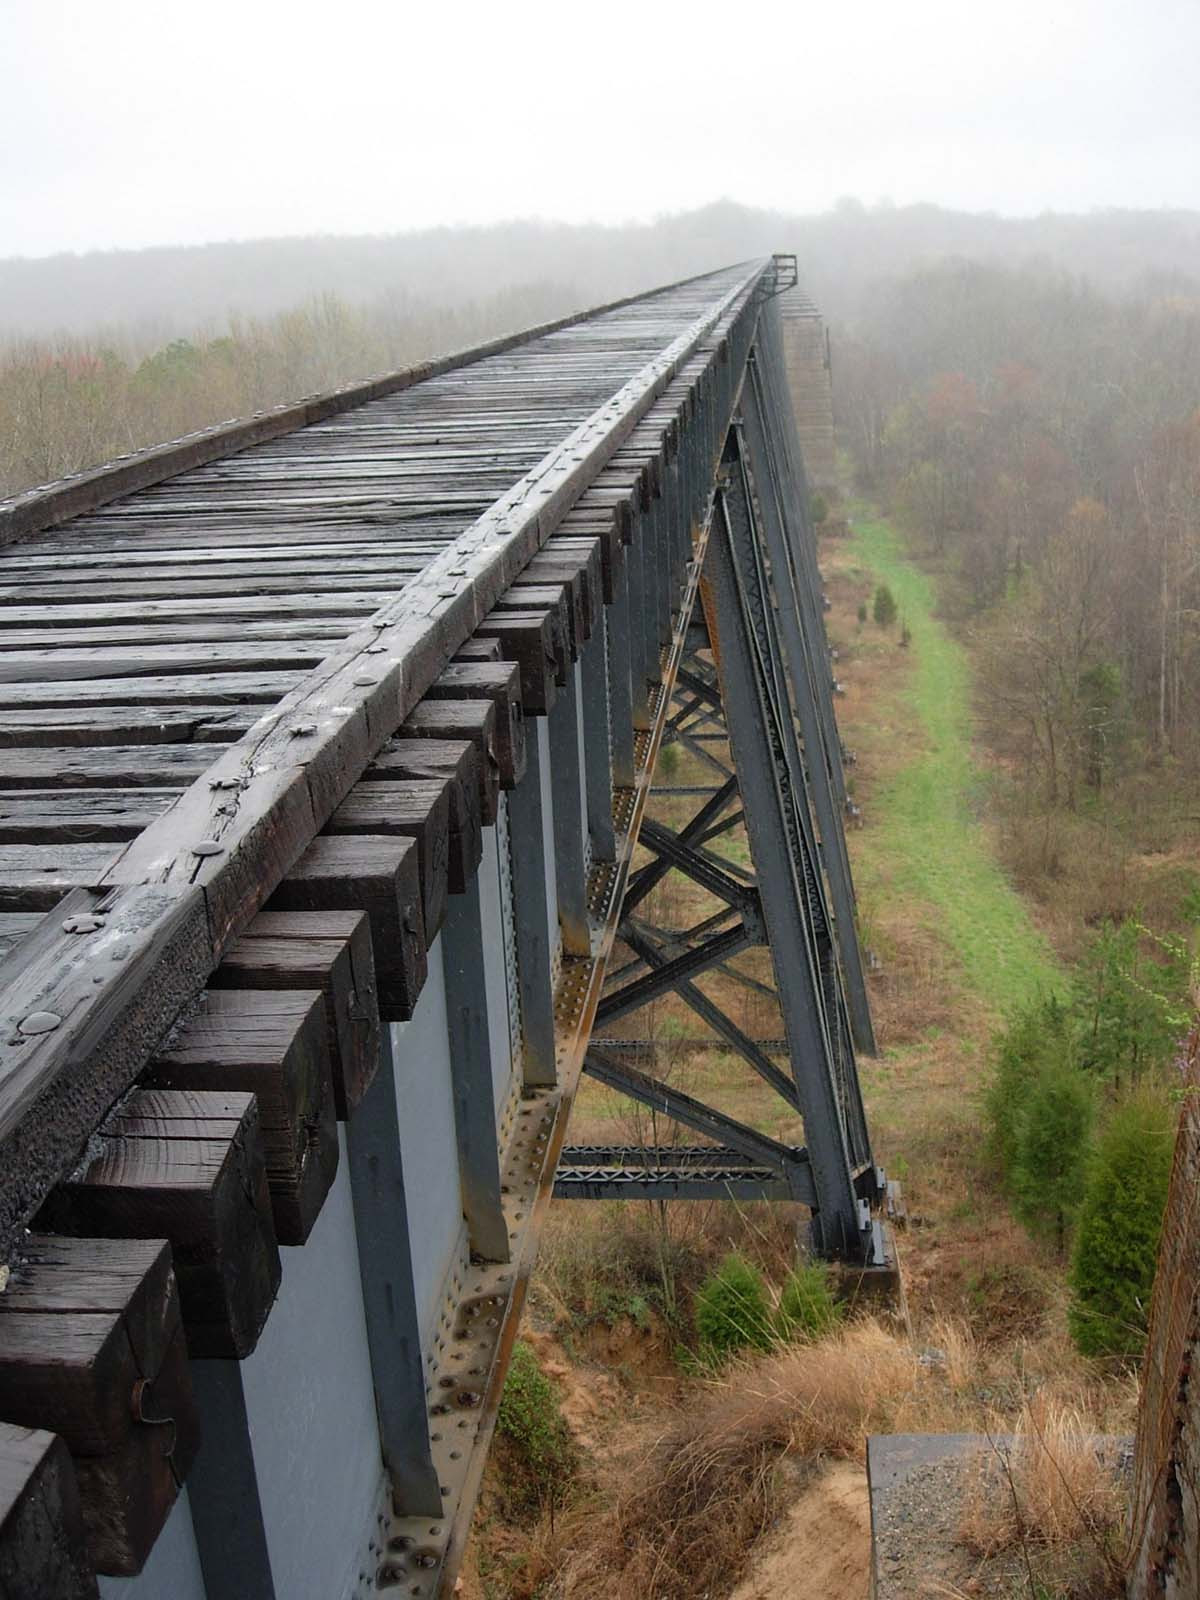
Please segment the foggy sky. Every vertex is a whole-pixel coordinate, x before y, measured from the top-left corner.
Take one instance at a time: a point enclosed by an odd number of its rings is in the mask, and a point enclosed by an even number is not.
[[[459,0],[206,0],[0,0],[0,256],[319,232],[374,232],[517,217],[620,221],[693,207],[720,196],[792,211],[822,211],[843,194],[1026,215],[1053,208],[1200,206],[1200,0],[921,0],[656,4],[654,0],[509,0],[482,6]]]

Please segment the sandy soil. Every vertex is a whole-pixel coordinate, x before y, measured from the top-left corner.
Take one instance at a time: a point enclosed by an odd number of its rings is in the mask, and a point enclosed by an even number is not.
[[[870,1519],[866,1478],[863,1468],[850,1462],[834,1462],[788,1507],[776,1527],[760,1541],[750,1571],[730,1596],[730,1600],[788,1600],[819,1596],[823,1600],[866,1600],[869,1579]]]

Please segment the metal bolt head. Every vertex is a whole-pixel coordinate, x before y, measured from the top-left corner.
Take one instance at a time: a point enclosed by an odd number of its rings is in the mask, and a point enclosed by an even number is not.
[[[204,839],[192,847],[192,854],[199,857],[211,857],[223,853],[225,847],[218,841],[214,839]]]
[[[65,932],[72,934],[84,934],[97,931],[105,925],[102,917],[93,914],[81,913],[65,918],[61,926]]]

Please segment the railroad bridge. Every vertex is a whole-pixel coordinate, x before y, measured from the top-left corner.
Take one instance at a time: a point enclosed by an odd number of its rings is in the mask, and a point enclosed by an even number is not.
[[[847,804],[807,489],[785,373],[783,310],[820,351],[789,257],[724,270],[143,453],[0,506],[0,1261],[0,1593],[14,1596],[216,1600],[320,1600],[446,1593],[461,1555],[543,1218],[552,1198],[742,1196],[801,1204],[812,1250],[869,1274],[888,1270],[884,1177],[872,1160],[855,1058],[873,1047],[841,820]],[[786,1144],[676,1088],[656,1066],[646,1008],[671,993],[803,1122],[804,1146]],[[673,1146],[571,1148],[567,1120],[582,1071],[689,1131]],[[771,1038],[752,1037],[701,983],[713,971],[761,991],[778,1019]],[[653,891],[675,873],[703,900],[703,916],[671,925]],[[687,751],[690,784],[654,777],[661,747]],[[738,960],[769,949],[768,977]]]

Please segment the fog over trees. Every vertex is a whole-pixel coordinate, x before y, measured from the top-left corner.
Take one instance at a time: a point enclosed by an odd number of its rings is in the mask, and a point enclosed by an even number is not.
[[[1104,285],[1046,263],[1007,265],[958,258],[909,270],[875,286],[836,345],[834,376],[840,421],[863,487],[886,501],[916,541],[950,576],[958,610],[980,646],[980,682],[1000,739],[1020,766],[1031,807],[1076,810],[1117,778],[1157,758],[1194,764],[1200,757],[1200,282],[1160,271]]]
[[[753,209],[728,201],[646,224],[617,227],[525,222],[371,236],[290,238],[0,260],[0,338],[122,330],[160,341],[204,327],[223,331],[229,316],[266,317],[331,293],[356,306],[380,303],[401,310],[490,299],[505,290],[539,288],[587,304],[777,249],[798,252],[807,289],[832,318],[855,315],[874,280],[951,254],[1009,264],[1038,259],[1110,288],[1147,276],[1200,271],[1200,212],[1112,212],[1017,219],[950,211],[929,204],[899,208],[846,200],[831,212],[810,217]]]

